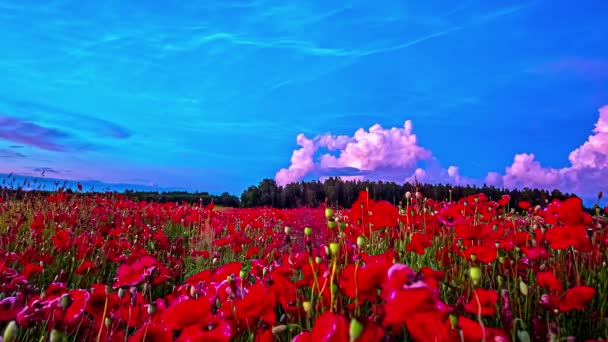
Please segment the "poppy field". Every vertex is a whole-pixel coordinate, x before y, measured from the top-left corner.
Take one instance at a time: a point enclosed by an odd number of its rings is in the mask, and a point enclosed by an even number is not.
[[[594,215],[584,212],[581,199],[575,197],[543,203],[511,202],[508,196],[492,200],[481,194],[454,201],[436,201],[416,191],[409,193],[397,204],[372,199],[364,190],[350,209],[329,207],[286,209],[262,208],[242,209],[183,203],[138,202],[116,193],[97,194],[71,193],[59,190],[48,197],[28,192],[20,199],[5,193],[0,196],[0,323],[3,341],[129,341],[304,341],[596,341],[608,339],[608,238],[606,208],[595,207]]]

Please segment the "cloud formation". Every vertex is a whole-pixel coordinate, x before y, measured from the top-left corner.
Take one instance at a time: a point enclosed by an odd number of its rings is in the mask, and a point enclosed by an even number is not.
[[[513,164],[505,168],[505,174],[489,173],[486,179],[486,183],[509,188],[534,187],[549,189],[561,189],[581,195],[591,197],[599,191],[607,189],[600,187],[608,185],[608,105],[599,109],[599,118],[595,125],[592,135],[579,147],[572,151],[569,155],[570,166],[558,169],[542,166],[540,162],[536,160],[534,154],[528,154],[524,153],[515,155]]]
[[[54,151],[63,151],[64,149],[60,141],[69,136],[65,133],[54,128],[48,128],[16,118],[0,115],[0,138],[11,142],[29,145],[45,150]]]
[[[330,134],[320,135],[310,140],[303,134],[297,135],[297,144],[301,147],[293,152],[290,166],[277,171],[275,179],[280,186],[299,181],[304,178],[317,176],[322,180],[330,176],[339,176],[348,180],[378,179],[402,183],[416,180],[426,183],[447,183],[455,185],[479,184],[483,181],[462,176],[457,166],[442,167],[431,151],[419,145],[415,134],[413,134],[412,122],[407,120],[402,128],[394,128],[385,129],[376,123],[369,130],[359,129],[351,136],[335,136]],[[486,184],[513,189],[526,187],[550,190],[556,189],[577,194],[588,199],[596,195],[598,191],[605,191],[608,178],[608,105],[599,109],[599,117],[592,134],[582,145],[571,152],[569,156],[570,166],[562,168],[544,167],[532,153],[523,153],[515,155],[513,163],[505,168],[504,174],[489,172],[484,180]],[[318,153],[325,148],[328,153]]]
[[[291,158],[291,165],[277,172],[275,179],[279,185],[284,185],[301,180],[306,176],[315,175],[320,177],[339,176],[345,179],[379,179],[402,182],[415,172],[420,162],[425,161],[433,162],[432,152],[418,145],[417,138],[413,131],[412,121],[407,120],[402,128],[392,128],[386,129],[378,124],[374,125],[367,131],[362,128],[358,129],[352,137],[327,134],[308,139],[304,134],[299,134],[296,140],[300,148],[294,151]],[[328,152],[322,154],[315,161],[316,153],[322,149]]]

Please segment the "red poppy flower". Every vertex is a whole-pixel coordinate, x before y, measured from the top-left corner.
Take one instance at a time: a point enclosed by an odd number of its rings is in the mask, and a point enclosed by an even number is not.
[[[519,201],[518,204],[519,208],[521,208],[523,210],[527,210],[531,207],[531,203],[527,201]]]
[[[566,312],[579,309],[580,310],[584,309],[585,306],[591,303],[596,292],[594,288],[587,286],[577,286],[573,288],[566,291],[563,298],[559,301],[559,312]]]
[[[150,269],[156,265],[157,261],[153,257],[149,256],[145,256],[131,264],[124,264],[120,265],[117,271],[117,275],[115,278],[116,281],[113,287],[116,288],[127,285],[136,285],[143,280],[144,276],[148,275]]]
[[[73,272],[76,274],[82,275],[88,272],[94,268],[93,262],[89,260],[86,260],[81,263],[81,265]]]
[[[165,324],[170,330],[180,330],[192,325],[202,324],[204,322],[208,319],[211,313],[211,304],[207,298],[194,299],[187,299],[172,305],[166,309],[163,316]]]
[[[557,279],[553,272],[549,271],[539,272],[537,275],[537,283],[540,287],[549,289],[549,291],[559,293],[563,292],[563,286],[561,281]]]
[[[479,288],[476,288],[473,292],[471,299],[465,306],[466,311],[476,315],[480,314],[486,316],[492,316],[496,314],[496,303],[498,299],[498,295],[496,291],[492,290],[487,290]]]
[[[410,252],[414,252],[420,255],[423,255],[426,248],[431,247],[432,245],[431,241],[427,235],[420,233],[414,233],[412,236],[410,244],[406,246],[406,251]]]

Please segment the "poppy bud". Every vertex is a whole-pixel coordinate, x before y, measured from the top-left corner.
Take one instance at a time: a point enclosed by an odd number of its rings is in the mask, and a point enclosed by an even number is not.
[[[66,340],[67,342],[67,339],[64,334],[60,331],[56,329],[53,329],[50,334],[49,342],[60,342]]]
[[[318,256],[315,258],[315,262],[318,264],[320,264],[322,262],[322,258]]]
[[[482,277],[482,272],[480,268],[478,267],[471,267],[469,270],[469,275],[475,285],[477,285],[481,279]]]
[[[272,330],[271,330],[273,335],[277,335],[287,330],[288,326],[284,324],[280,325],[279,325],[272,328]]]
[[[149,315],[154,315],[154,314],[156,311],[157,307],[155,303],[150,303],[148,306],[147,310]]]
[[[363,248],[365,246],[366,242],[366,237],[361,235],[357,239],[357,245],[359,248]]]
[[[312,229],[309,227],[305,227],[304,230],[304,235],[308,237],[311,236],[312,232]]]
[[[525,296],[527,296],[529,291],[529,287],[528,286],[525,282],[521,281],[520,280],[519,285],[520,293]]]
[[[346,223],[342,221],[338,223],[339,228],[340,230],[344,230],[346,227]]]
[[[356,340],[361,336],[364,329],[364,326],[359,321],[354,318],[353,318],[350,323],[350,327],[349,331],[350,337],[350,341],[352,342]]]
[[[476,255],[475,254],[471,254],[470,258],[472,262],[473,260],[473,263],[476,259]]]
[[[339,252],[340,247],[339,244],[334,242],[335,243],[330,243],[330,247],[329,247],[331,254],[332,255],[336,256]]]
[[[456,315],[450,314],[449,317],[450,323],[453,329],[455,329],[458,325],[458,317]]]
[[[325,215],[327,219],[329,219],[333,218],[334,212],[333,214],[333,209],[329,207],[325,208]]]
[[[405,194],[405,198],[408,199],[410,199],[412,197],[411,192],[407,191]]]
[[[524,330],[518,330],[517,334],[519,342],[530,342],[531,340],[530,336],[528,332]]]
[[[503,282],[503,277],[500,275],[498,275],[497,278],[497,282],[499,286],[502,286]]]
[[[284,229],[285,234],[289,234],[291,231],[291,227],[287,226],[285,226]]]
[[[246,271],[242,269],[239,274],[239,276],[241,279],[245,279],[248,275],[247,271]]]
[[[111,327],[112,321],[111,317],[109,316],[105,318],[104,323],[106,327],[107,328],[109,329]]]
[[[7,326],[5,329],[3,336],[3,341],[6,342],[12,342],[16,341],[17,335],[18,327],[15,321],[11,321]]]
[[[304,302],[303,303],[303,308],[306,313],[311,313],[312,310],[312,306],[311,302],[307,301],[306,301]]]
[[[328,221],[328,223],[327,224],[329,229],[335,229],[337,225],[335,221],[331,220],[333,221]]]
[[[119,288],[118,292],[118,296],[121,300],[126,294],[126,290],[123,288]]]
[[[65,294],[61,296],[60,304],[62,309],[65,310],[71,305],[72,301],[72,299],[69,294]]]

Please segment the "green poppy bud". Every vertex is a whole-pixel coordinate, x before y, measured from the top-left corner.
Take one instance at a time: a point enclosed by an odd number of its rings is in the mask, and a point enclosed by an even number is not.
[[[338,243],[332,242],[334,243],[330,243],[330,249],[331,255],[337,256],[336,255],[339,253],[340,247]]]
[[[310,237],[312,233],[312,229],[309,227],[305,227],[304,230],[304,234],[306,237]]]
[[[4,342],[12,342],[16,341],[18,331],[18,327],[16,322],[15,321],[11,321],[4,330],[3,339]]]
[[[350,341],[354,341],[360,337],[362,335],[364,328],[363,324],[358,321],[357,319],[353,318],[350,323],[350,327],[349,331],[350,337]]]
[[[481,279],[482,277],[482,270],[478,267],[471,267],[469,270],[469,275],[475,285],[477,285]]]

